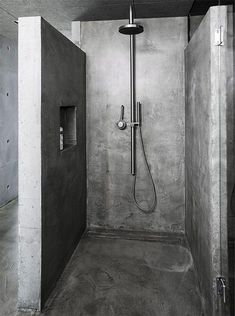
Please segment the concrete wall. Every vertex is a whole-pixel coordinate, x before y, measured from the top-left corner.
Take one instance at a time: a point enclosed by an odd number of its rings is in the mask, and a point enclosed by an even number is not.
[[[27,308],[40,309],[44,304],[85,229],[86,221],[86,130],[85,89],[85,54],[77,47],[40,17],[19,18],[19,202],[20,206],[19,211],[19,308]],[[60,151],[60,106],[76,106],[76,126],[77,145]]]
[[[8,39],[0,35],[0,110],[0,182],[0,207],[16,197],[18,193],[18,164],[17,141],[18,143],[17,132],[18,109],[17,102],[17,42]]]
[[[223,305],[216,292],[216,277],[220,275],[227,277],[227,242],[228,174],[229,164],[228,155],[228,145],[231,141],[231,134],[228,130],[228,126],[231,122],[228,113],[232,110],[231,97],[231,65],[228,61],[227,50],[229,43],[228,34],[227,7],[212,7],[208,12],[195,32],[185,52],[186,66],[186,154],[186,232],[198,274],[201,289],[205,302],[206,315],[227,315]],[[219,25],[224,25],[224,46],[215,46],[215,30]]]
[[[229,90],[232,101],[231,102],[232,105],[227,113],[227,118],[229,123],[227,125],[227,130],[230,136],[227,143],[228,145],[228,165],[229,163],[228,172],[228,216],[227,220],[228,228],[228,256],[229,282],[230,304],[230,314],[233,315],[235,314],[235,303],[234,299],[235,295],[235,229],[234,231],[235,223],[235,140],[235,129],[234,125],[235,121],[235,113],[234,109],[235,101],[235,41],[235,4],[233,7],[233,13],[232,11],[232,7],[228,14],[228,22],[230,26],[231,32],[229,33],[230,39],[230,44],[228,47],[228,52],[227,67],[232,73],[228,82],[227,86]]]
[[[187,18],[161,18],[159,19],[140,19],[146,31],[136,37],[136,87],[137,95],[136,100],[142,102],[143,108],[143,134],[146,151],[156,185],[158,198],[158,205],[153,214],[144,214],[135,206],[132,195],[133,187],[133,178],[130,173],[130,127],[123,131],[118,130],[115,124],[120,116],[120,106],[125,104],[125,120],[130,121],[129,105],[130,101],[129,64],[129,36],[124,36],[118,32],[119,26],[125,24],[127,20],[115,21],[81,22],[81,46],[87,55],[87,149],[88,159],[87,163],[88,173],[88,225],[92,228],[100,228],[160,232],[184,232],[184,50],[187,40]],[[137,168],[138,172],[137,189],[139,201],[146,207],[145,199],[152,200],[152,189],[144,163],[138,138],[137,146],[138,158]]]
[[[189,38],[191,39],[195,31],[196,31],[200,24],[204,16],[205,15],[200,15],[196,16],[190,16],[189,23]]]

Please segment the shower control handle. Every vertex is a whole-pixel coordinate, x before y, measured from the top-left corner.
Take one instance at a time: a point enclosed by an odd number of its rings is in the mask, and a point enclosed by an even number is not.
[[[117,126],[120,130],[124,130],[127,126],[127,124],[125,120],[124,119],[124,107],[122,104],[121,106],[120,118],[119,121],[115,124],[117,124]]]
[[[125,106],[121,105],[120,119],[120,121],[124,120],[124,107]]]

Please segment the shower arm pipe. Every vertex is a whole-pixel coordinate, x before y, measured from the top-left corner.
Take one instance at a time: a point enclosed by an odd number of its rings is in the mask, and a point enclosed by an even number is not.
[[[134,22],[133,15],[133,11],[132,4],[130,4],[129,13],[129,24],[133,24]]]
[[[135,35],[130,35],[130,102],[131,122],[131,174],[135,176],[136,170],[136,128],[134,123],[135,121],[135,69]],[[129,21],[131,25],[133,22],[133,16],[132,5],[130,5],[130,14]]]

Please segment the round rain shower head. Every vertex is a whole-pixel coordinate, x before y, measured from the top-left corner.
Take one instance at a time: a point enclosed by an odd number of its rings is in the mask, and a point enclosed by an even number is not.
[[[119,27],[119,32],[126,35],[134,35],[142,33],[144,30],[143,26],[142,26],[138,24],[133,23],[131,24],[124,25]]]
[[[134,23],[133,9],[131,4],[130,3],[129,18],[129,24],[125,25],[119,27],[119,32],[126,35],[134,35],[142,33],[144,30],[143,26],[139,25],[141,24]]]

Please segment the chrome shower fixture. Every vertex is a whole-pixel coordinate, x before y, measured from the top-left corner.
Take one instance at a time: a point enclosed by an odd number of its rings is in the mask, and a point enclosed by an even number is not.
[[[155,185],[151,172],[151,170],[147,160],[142,133],[141,124],[141,103],[139,102],[136,103],[135,66],[135,35],[141,33],[145,30],[141,25],[134,23],[133,13],[133,9],[130,3],[130,11],[129,24],[120,27],[119,30],[120,33],[130,36],[130,110],[131,116],[130,120],[131,134],[131,173],[134,177],[133,188],[133,198],[136,205],[143,213],[148,214],[154,212],[157,206],[157,197]],[[137,200],[136,193],[136,135],[136,127],[139,131],[139,135],[142,151],[143,151],[144,159],[149,175],[152,184],[154,197],[152,204],[147,208],[143,208]],[[127,124],[124,118],[124,107],[122,104],[121,109],[121,113],[119,121],[117,122],[117,126],[120,130],[124,130],[126,128]]]
[[[142,26],[139,24],[134,23],[133,10],[132,4],[131,6],[130,4],[129,19],[129,24],[124,25],[119,27],[119,32],[125,35],[134,35],[142,33],[144,30],[143,26]]]
[[[144,29],[141,25],[137,24],[134,23],[133,11],[133,7],[130,3],[129,18],[129,24],[122,26],[119,28],[119,32],[126,35],[130,35],[130,96],[131,94],[130,102],[131,118],[130,122],[131,130],[131,174],[135,176],[136,170],[136,148],[135,150],[136,144],[136,126],[139,124],[136,124],[137,120],[136,119],[136,99],[135,94],[136,96],[135,85],[135,35],[141,33],[145,30]]]
[[[127,126],[127,124],[125,120],[124,119],[124,105],[121,105],[121,109],[120,118],[118,122],[116,123],[118,128],[121,130],[124,130]]]

